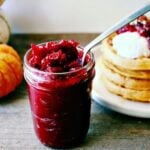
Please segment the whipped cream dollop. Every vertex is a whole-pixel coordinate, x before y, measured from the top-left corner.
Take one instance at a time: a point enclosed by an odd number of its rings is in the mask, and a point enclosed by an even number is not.
[[[148,47],[148,42],[146,38],[142,36],[141,36],[136,32],[126,32],[115,36],[112,41],[113,47],[116,50],[117,54],[123,57],[131,59],[143,57],[149,57],[150,55],[150,49]]]

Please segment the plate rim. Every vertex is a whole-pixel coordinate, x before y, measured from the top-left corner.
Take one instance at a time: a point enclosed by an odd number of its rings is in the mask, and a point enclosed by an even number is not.
[[[92,92],[91,96],[94,101],[101,105],[114,111],[119,113],[133,117],[142,118],[150,118],[150,112],[148,112],[144,111],[144,112],[137,110],[137,111],[129,109],[130,108],[124,108],[117,106],[114,104],[110,103],[103,98],[99,96],[95,90],[92,90]],[[136,103],[135,101],[134,103]]]

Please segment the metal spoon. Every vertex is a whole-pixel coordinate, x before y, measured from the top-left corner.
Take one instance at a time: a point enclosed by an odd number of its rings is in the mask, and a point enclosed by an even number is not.
[[[117,30],[129,23],[134,20],[138,17],[144,14],[149,11],[150,11],[150,3],[141,8],[137,10],[128,16],[122,19],[114,25],[113,26],[109,28],[93,40],[87,45],[84,48],[84,53],[82,59],[82,66],[84,63],[86,54],[87,54],[89,50],[95,46],[108,36]]]

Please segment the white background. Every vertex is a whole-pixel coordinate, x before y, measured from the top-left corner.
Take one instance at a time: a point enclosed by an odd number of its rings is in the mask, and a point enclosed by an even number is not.
[[[12,32],[17,33],[56,33],[77,32],[101,32],[108,27],[120,19],[124,16],[132,12],[146,3],[150,1],[150,0],[5,0],[4,5],[3,3],[2,8],[7,16],[11,26]]]

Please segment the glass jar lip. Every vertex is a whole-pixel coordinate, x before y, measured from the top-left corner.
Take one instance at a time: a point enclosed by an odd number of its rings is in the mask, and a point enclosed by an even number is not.
[[[91,64],[93,61],[95,65],[94,56],[95,55],[91,52],[89,52],[89,53],[91,57],[90,61],[85,65],[82,67],[73,71],[63,72],[56,72],[58,73],[51,72],[47,72],[40,70],[37,69],[31,66],[28,62],[27,57],[31,52],[31,48],[25,53],[24,58],[24,68],[26,68],[34,72],[37,72],[41,74],[50,75],[66,75],[71,73],[75,73],[88,68],[90,67],[91,69]],[[79,49],[81,47],[80,45]],[[42,44],[44,44],[43,42]],[[39,45],[41,45],[40,43]]]

